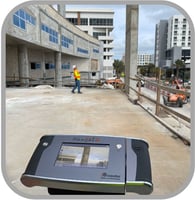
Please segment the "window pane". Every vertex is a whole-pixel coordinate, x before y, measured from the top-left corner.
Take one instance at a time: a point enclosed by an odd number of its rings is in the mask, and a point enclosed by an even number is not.
[[[26,21],[29,22],[30,22],[30,15],[26,13]]]
[[[19,10],[15,12],[15,15],[19,16]]]
[[[44,26],[44,32],[45,30],[48,34],[48,30],[49,31],[47,26],[45,24]]]
[[[25,29],[25,21],[21,19],[20,22],[20,27],[23,29]]]
[[[18,26],[19,28],[19,17],[18,17],[14,15],[13,16],[13,21],[14,25]]]
[[[41,68],[41,64],[40,63],[36,63],[36,69],[40,69]]]
[[[20,10],[20,17],[24,19],[25,19],[25,14],[23,10]]]

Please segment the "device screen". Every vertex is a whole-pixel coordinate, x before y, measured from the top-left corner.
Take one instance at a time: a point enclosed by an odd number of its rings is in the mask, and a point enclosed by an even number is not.
[[[91,144],[71,144],[63,143],[58,154],[55,164],[55,166],[63,167],[64,166],[68,166],[87,167],[102,168],[106,168],[108,164],[109,154],[109,145],[103,145],[97,144],[99,145]]]

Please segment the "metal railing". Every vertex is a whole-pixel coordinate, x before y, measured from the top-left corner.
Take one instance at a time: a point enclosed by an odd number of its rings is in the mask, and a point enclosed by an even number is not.
[[[54,86],[56,86],[59,84],[61,84],[63,86],[73,86],[75,82],[75,80],[69,76],[65,77],[62,77],[62,81],[56,81],[55,78],[41,78],[23,77],[19,77],[21,78],[14,76],[7,76],[6,79],[6,85],[7,87],[11,87],[15,86],[22,87],[24,86],[29,87],[33,86],[46,84]],[[93,79],[83,78],[81,81],[81,86],[91,86],[91,87],[95,86],[98,79]]]
[[[155,113],[158,117],[160,109],[162,108],[168,112],[169,113],[173,114],[178,117],[190,123],[191,121],[192,120],[188,117],[182,114],[175,111],[164,105],[160,102],[160,99],[161,95],[167,95],[170,93],[174,93],[186,95],[189,99],[191,95],[191,93],[190,92],[177,89],[172,88],[164,85],[160,83],[149,80],[144,79],[138,76],[135,77],[137,78],[132,78],[130,77],[131,80],[136,80],[134,81],[140,82],[142,79],[145,83],[145,85],[149,84],[147,85],[153,86],[153,91],[156,91],[156,97],[155,99],[150,97],[146,95],[141,92],[141,86],[142,85],[138,84],[138,90],[136,90],[131,87],[131,89],[135,91],[136,92],[138,96],[138,100],[140,100],[140,97],[143,97],[147,99],[155,104],[156,104],[156,108]]]
[[[191,118],[187,116],[180,111],[180,112],[165,105],[161,103],[161,95],[168,95],[169,93],[173,93],[182,94],[188,96],[189,99],[191,95],[189,91],[184,91],[172,88],[164,85],[158,80],[156,82],[149,80],[144,79],[141,77],[137,76],[135,77],[129,77],[130,80],[137,81],[137,83],[138,83],[142,80],[145,82],[144,87],[147,85],[155,92],[154,95],[149,95],[149,93],[144,93],[145,91],[142,92],[141,85],[142,84],[137,84],[137,88],[136,89],[131,86],[128,87],[136,93],[137,93],[138,98],[137,103],[151,114],[152,114],[155,119],[161,123],[166,127],[186,144],[190,145],[191,141],[190,140]],[[148,108],[148,104],[152,106]],[[154,105],[155,107],[155,112],[153,109]],[[170,120],[169,116],[171,116],[172,120]],[[173,124],[171,123],[175,120]],[[182,131],[185,130],[184,132]]]

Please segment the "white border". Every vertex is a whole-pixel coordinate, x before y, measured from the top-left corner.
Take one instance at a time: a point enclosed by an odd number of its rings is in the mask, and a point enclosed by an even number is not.
[[[161,2],[163,5],[163,2],[170,2],[179,6],[185,10],[186,12],[190,17],[193,23],[195,24],[195,14],[194,10],[193,1],[191,0],[173,0],[165,1],[163,0],[159,1],[151,0],[150,2],[155,4]],[[2,27],[5,19],[8,14],[12,9],[21,4],[29,1],[19,0],[15,0],[13,1],[0,1],[1,12],[0,13],[0,20],[1,34],[2,32]],[[13,191],[6,183],[2,174],[2,169],[0,175],[0,179],[1,191],[0,197],[3,199],[9,199],[18,200],[25,199],[24,197],[20,196]],[[173,200],[177,200],[190,199],[194,193],[195,183],[195,179],[194,177],[188,186],[184,191],[177,195],[169,199]],[[82,1],[84,2],[89,2],[89,4],[93,4],[97,1],[90,0]],[[119,1],[111,0],[113,1],[106,1],[108,3],[110,3],[109,2],[113,4],[121,1],[117,0]],[[78,3],[78,1],[71,0],[65,2]],[[3,99],[1,97],[0,107],[1,109]],[[105,1],[101,0],[99,0],[98,3],[104,3]],[[1,49],[0,50],[0,63],[2,54]],[[192,125],[194,129],[193,119],[193,115],[192,117]],[[194,104],[192,108],[193,114],[194,112]],[[1,71],[0,69],[0,77],[2,77]],[[0,115],[0,122],[2,122],[2,120]],[[0,147],[0,152],[2,156],[2,154],[1,149]],[[45,1],[46,4],[50,1]],[[124,2],[126,3],[129,1],[127,0]],[[1,90],[1,95],[2,93],[2,87]],[[193,154],[193,158],[194,160],[194,156]],[[193,78],[192,81],[194,82]],[[33,1],[34,2],[37,0]],[[137,1],[140,2],[139,0]],[[123,2],[122,0],[121,3]],[[0,42],[2,41],[1,39]],[[195,67],[195,66],[191,66],[194,67]],[[193,73],[192,76],[194,75]]]

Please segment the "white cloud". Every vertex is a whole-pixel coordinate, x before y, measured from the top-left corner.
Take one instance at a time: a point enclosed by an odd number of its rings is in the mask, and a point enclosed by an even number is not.
[[[140,18],[141,16],[142,20],[145,19],[146,21],[150,21],[152,23],[157,23],[162,19],[167,19],[171,16],[175,14],[180,14],[180,12],[176,9],[172,7],[164,5],[140,5]]]
[[[139,51],[149,52],[154,53],[155,37],[155,27],[158,22],[159,24],[159,21],[164,19],[168,19],[172,16],[176,14],[180,14],[180,12],[174,8],[169,6],[161,5],[141,5],[139,8]]]

